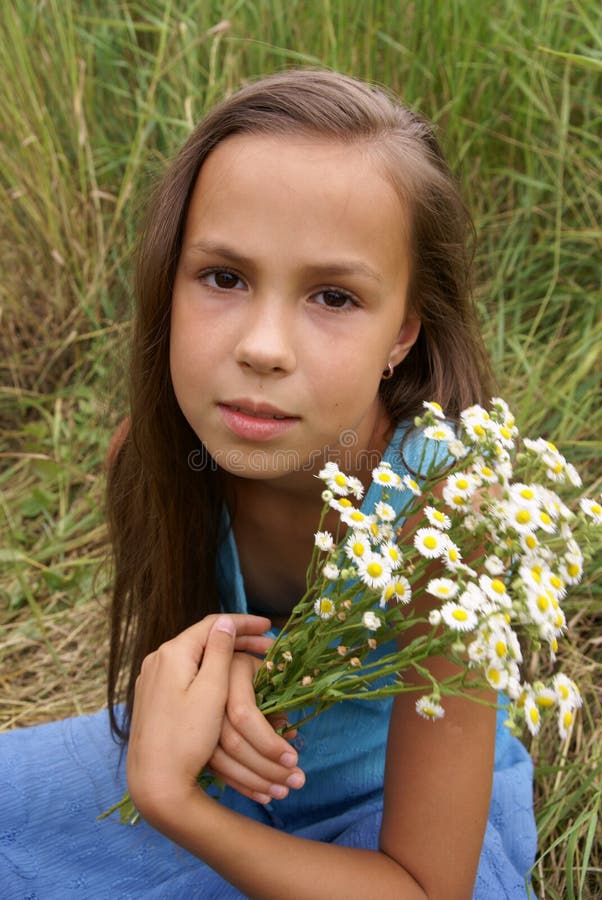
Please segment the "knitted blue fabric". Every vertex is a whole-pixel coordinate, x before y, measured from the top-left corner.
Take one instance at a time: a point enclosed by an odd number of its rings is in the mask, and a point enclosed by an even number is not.
[[[242,899],[243,895],[199,861],[142,822],[134,827],[122,826],[116,817],[98,822],[95,817],[119,799],[125,789],[123,754],[110,736],[107,711],[0,735],[0,882],[5,900],[110,900],[188,898]],[[392,701],[345,701],[302,726],[294,743],[307,778],[306,787],[264,807],[226,789],[221,802],[247,816],[299,836],[353,847],[377,849],[381,818],[386,740]],[[536,840],[532,803],[532,765],[526,750],[503,726],[503,709],[498,715],[492,800],[474,893],[475,900],[501,900],[527,897],[525,879],[534,859]],[[224,611],[246,612],[246,598],[232,532],[219,555],[218,570]],[[400,426],[384,457],[401,474],[424,470],[435,449],[414,432],[404,444],[402,464],[398,448],[407,426]],[[364,502],[364,508],[371,511],[380,492],[373,485]],[[394,499],[399,507],[405,498],[400,494]]]

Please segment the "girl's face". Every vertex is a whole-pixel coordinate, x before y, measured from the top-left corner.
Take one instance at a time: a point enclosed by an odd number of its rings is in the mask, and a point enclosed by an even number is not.
[[[406,310],[409,269],[407,216],[398,196],[368,147],[299,136],[239,136],[230,137],[211,153],[201,169],[191,199],[173,293],[170,354],[171,374],[177,400],[188,422],[218,464],[231,474],[251,478],[272,478],[300,471],[314,472],[327,456],[340,462],[342,446],[356,453],[381,447],[387,420],[377,393],[383,370],[402,361],[418,335],[419,321]]]

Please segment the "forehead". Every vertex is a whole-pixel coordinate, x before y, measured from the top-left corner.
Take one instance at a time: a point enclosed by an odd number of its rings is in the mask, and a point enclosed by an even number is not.
[[[249,244],[268,237],[278,247],[284,235],[298,253],[315,251],[317,245],[350,253],[398,258],[407,251],[408,215],[372,143],[366,141],[351,144],[336,140],[296,134],[284,135],[235,135],[226,139],[205,160],[194,187],[185,228],[185,243],[209,232],[216,237],[223,236]]]

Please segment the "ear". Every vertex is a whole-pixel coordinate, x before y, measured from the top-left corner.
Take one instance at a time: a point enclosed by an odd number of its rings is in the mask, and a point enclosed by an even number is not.
[[[409,313],[406,318],[401,328],[396,341],[391,349],[389,356],[389,361],[393,367],[399,364],[406,356],[416,341],[420,331],[421,324],[420,320],[415,314]]]

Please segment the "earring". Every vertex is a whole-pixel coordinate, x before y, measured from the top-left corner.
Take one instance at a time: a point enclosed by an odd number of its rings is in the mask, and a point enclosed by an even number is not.
[[[394,368],[391,363],[388,363],[387,369],[383,372],[381,376],[382,380],[386,381],[390,380],[393,376],[394,372]]]

